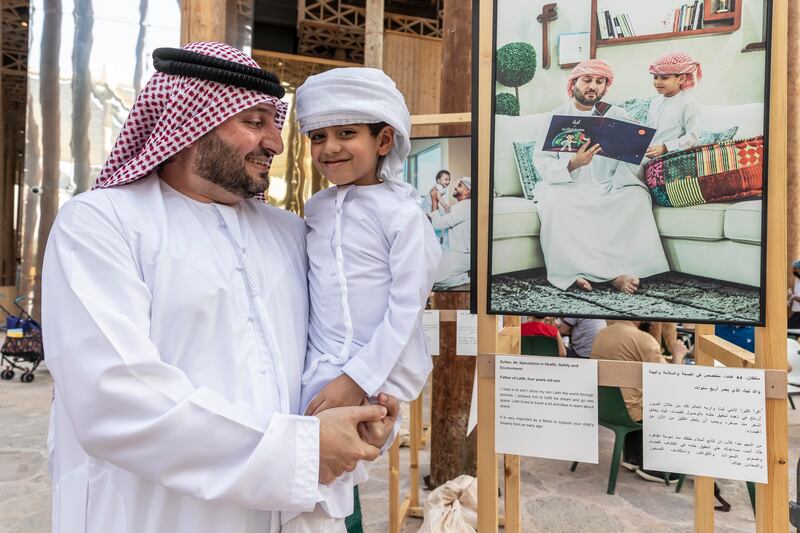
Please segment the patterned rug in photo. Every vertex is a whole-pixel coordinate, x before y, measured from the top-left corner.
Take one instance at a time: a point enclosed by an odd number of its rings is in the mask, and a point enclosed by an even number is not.
[[[540,268],[492,276],[491,284],[491,309],[495,312],[514,314],[568,315],[652,319],[667,317],[675,317],[687,322],[721,321],[735,323],[749,323],[758,322],[760,289],[671,272],[641,280],[639,292],[631,295],[620,293],[607,284],[593,283],[593,289],[590,293],[573,286],[564,292],[547,283],[545,268]]]

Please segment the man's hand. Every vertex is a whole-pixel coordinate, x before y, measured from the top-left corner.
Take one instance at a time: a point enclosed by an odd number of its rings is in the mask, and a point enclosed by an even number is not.
[[[336,407],[353,406],[359,406],[366,395],[364,391],[351,377],[346,374],[342,374],[330,382],[321,390],[319,394],[312,399],[307,408],[305,414],[307,416],[314,416],[327,409]]]
[[[648,158],[655,158],[660,156],[666,153],[667,149],[665,145],[661,144],[662,145],[653,145],[649,147],[645,154]]]
[[[385,407],[387,411],[387,415],[377,422],[361,422],[358,426],[358,431],[361,438],[364,442],[376,447],[381,448],[391,434],[395,423],[399,414],[399,403],[393,396],[382,393],[378,395],[378,405]],[[363,405],[369,405],[369,402],[365,397]]]
[[[570,160],[567,169],[570,172],[584,166],[589,164],[595,155],[599,154],[603,150],[598,143],[592,144],[588,141],[582,145]]]
[[[369,406],[341,407],[328,409],[316,415],[320,419],[319,440],[320,455],[319,460],[319,481],[324,484],[330,484],[345,472],[354,470],[358,462],[362,460],[371,461],[378,457],[380,451],[378,447],[366,443],[361,440],[357,428],[360,423],[367,423],[380,422],[387,414],[387,409],[380,405],[367,405]]]

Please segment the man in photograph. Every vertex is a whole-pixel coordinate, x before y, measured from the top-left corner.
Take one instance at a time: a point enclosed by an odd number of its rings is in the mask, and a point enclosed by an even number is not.
[[[590,292],[595,282],[608,282],[617,290],[631,295],[639,289],[640,278],[666,272],[669,268],[653,216],[649,192],[637,177],[639,166],[602,157],[602,145],[589,141],[575,153],[537,151],[534,155],[534,162],[543,179],[536,187],[537,210],[541,221],[540,239],[549,282],[563,291],[573,285]],[[623,109],[601,101],[615,80],[611,66],[603,60],[588,60],[577,65],[568,77],[567,92],[571,100],[552,111],[552,115],[600,116],[633,121]]]
[[[433,226],[436,230],[447,231],[445,240],[448,244],[447,250],[443,250],[442,259],[436,277],[435,290],[446,289],[469,283],[470,261],[471,177],[462,177],[457,183],[453,195],[457,202],[450,207],[450,211],[446,213],[435,212],[430,215]]]

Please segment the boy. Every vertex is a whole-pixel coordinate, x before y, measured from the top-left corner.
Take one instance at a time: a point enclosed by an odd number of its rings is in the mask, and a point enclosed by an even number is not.
[[[690,148],[698,143],[700,106],[686,91],[694,86],[702,77],[702,70],[700,64],[686,52],[674,51],[658,57],[648,68],[653,77],[653,84],[659,95],[652,100],[648,112],[646,123],[657,129],[651,145],[645,155],[650,158],[656,158],[668,152]]]
[[[451,181],[451,175],[449,171],[445,170],[440,170],[436,175],[435,180],[435,184],[431,189],[429,195],[431,199],[431,213],[438,212],[441,214],[446,214],[450,209],[450,193],[448,188]]]
[[[410,150],[410,117],[402,96],[391,79],[378,69],[347,68],[331,70],[311,77],[297,90],[297,113],[301,130],[310,136],[313,164],[334,186],[315,194],[305,205],[311,312],[306,363],[300,405],[310,415],[336,406],[357,405],[384,392],[394,395],[403,402],[417,398],[432,367],[421,326],[421,316],[431,289],[441,252],[432,227],[419,206],[415,189],[402,182],[403,163]],[[313,513],[284,517],[286,531],[344,531],[344,518],[353,512],[353,485],[367,479],[363,467],[320,489],[325,499]],[[371,443],[369,429],[362,427],[362,439]]]

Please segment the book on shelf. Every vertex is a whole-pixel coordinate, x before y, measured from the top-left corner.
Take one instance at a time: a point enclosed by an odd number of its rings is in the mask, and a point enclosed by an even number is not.
[[[604,13],[601,9],[597,9],[597,21],[600,37],[603,40],[608,39],[609,35],[605,19]]]
[[[606,22],[607,30],[610,39],[611,38],[616,37],[616,32],[615,34],[613,22],[610,13],[607,9],[604,13],[604,17]]]
[[[597,9],[597,21],[600,39],[604,40],[612,38],[632,37],[636,35],[629,17],[626,13],[614,14],[609,10]]]
[[[635,36],[636,34],[635,30],[630,20],[630,18],[627,14],[623,14],[628,30],[631,36]]]
[[[673,17],[673,24],[672,31],[676,33],[683,31],[691,31],[703,28],[704,1],[695,0],[692,4],[685,4],[674,10]]]

